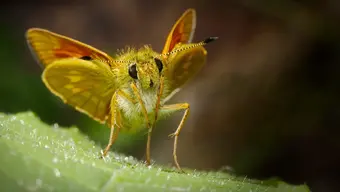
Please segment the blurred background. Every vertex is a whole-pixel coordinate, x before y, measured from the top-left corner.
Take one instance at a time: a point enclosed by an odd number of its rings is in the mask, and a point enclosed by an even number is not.
[[[261,179],[276,177],[294,184],[307,183],[313,191],[339,191],[340,130],[340,0],[313,0],[305,1],[289,0],[259,1],[243,0],[216,1],[200,0],[145,1],[131,0],[72,0],[33,0],[24,2],[13,0],[2,4],[0,9],[0,111],[10,113],[32,110],[45,122],[49,124],[57,123],[61,126],[78,126],[81,131],[102,146],[106,146],[110,130],[64,104],[47,90],[40,78],[43,69],[35,62],[28,49],[24,35],[26,30],[31,27],[45,28],[84,42],[113,55],[117,50],[129,44],[138,47],[150,43],[155,50],[161,51],[168,33],[174,23],[187,8],[195,8],[197,12],[197,25],[194,41],[200,41],[209,36],[219,36],[219,40],[207,46],[208,54],[208,62],[198,76],[184,87],[169,103],[186,102],[191,103],[191,113],[180,136],[178,154],[181,166],[204,170],[231,170],[238,175]],[[172,165],[173,140],[166,136],[176,129],[182,114],[178,114],[159,123],[154,131],[151,149],[152,158],[159,164]],[[142,133],[133,135],[121,133],[114,147],[115,150],[144,160],[146,136]]]

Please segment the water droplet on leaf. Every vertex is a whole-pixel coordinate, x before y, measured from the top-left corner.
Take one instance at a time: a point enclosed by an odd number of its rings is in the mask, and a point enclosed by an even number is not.
[[[54,173],[56,177],[60,177],[61,175],[60,171],[56,168],[54,169]]]
[[[39,189],[41,187],[43,182],[42,181],[39,177],[37,180],[36,178],[36,185]]]
[[[58,163],[59,161],[57,157],[54,157],[52,160],[53,163]]]

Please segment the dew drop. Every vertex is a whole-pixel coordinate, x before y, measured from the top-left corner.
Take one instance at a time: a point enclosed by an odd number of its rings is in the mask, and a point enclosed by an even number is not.
[[[20,120],[20,123],[23,125],[26,123],[22,120]]]
[[[10,119],[10,121],[15,121],[16,120],[16,116],[12,116]]]
[[[161,174],[162,170],[161,168],[158,168],[156,174],[156,176],[159,176]]]
[[[49,149],[50,147],[47,145],[44,146],[45,149]]]
[[[52,160],[53,163],[58,163],[59,161],[57,157],[54,157]]]
[[[56,177],[60,177],[61,175],[60,171],[56,168],[54,169],[54,173]]]
[[[67,160],[69,159],[69,157],[65,152],[64,157],[64,159]]]
[[[42,181],[39,177],[37,180],[36,178],[36,185],[39,189],[41,187],[43,182]]]
[[[60,126],[56,123],[54,123],[53,126],[54,129],[58,129],[59,127]]]
[[[92,166],[95,167],[96,166],[95,162],[92,162]]]

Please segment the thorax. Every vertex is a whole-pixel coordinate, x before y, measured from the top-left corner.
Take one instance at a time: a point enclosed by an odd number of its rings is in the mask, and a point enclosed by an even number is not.
[[[138,130],[144,128],[146,128],[147,124],[143,108],[144,105],[147,114],[148,120],[150,124],[154,124],[155,116],[155,111],[157,100],[158,100],[159,90],[158,88],[146,90],[141,89],[137,84],[138,91],[138,95],[134,92],[132,88],[130,87],[121,88],[120,91],[124,94],[119,94],[117,98],[117,108],[120,112],[122,125],[122,131],[125,130],[129,131]],[[160,99],[162,104],[164,100],[169,94],[167,86],[165,86]]]

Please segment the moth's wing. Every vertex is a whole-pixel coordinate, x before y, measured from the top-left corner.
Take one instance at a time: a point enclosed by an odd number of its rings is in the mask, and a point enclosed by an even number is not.
[[[30,28],[26,33],[26,37],[27,41],[32,53],[36,58],[39,62],[43,64],[43,66],[47,66],[55,61],[60,59],[71,58],[80,58],[85,56],[89,56],[93,59],[104,61],[109,65],[111,65],[113,60],[110,56],[105,53],[90,46],[73,39],[67,37],[59,34],[57,34],[47,30],[38,28]]]
[[[183,14],[177,21],[174,25],[168,36],[164,47],[162,53],[163,54],[167,53],[173,50],[174,47],[179,43],[184,44],[191,43],[191,42],[193,38],[196,26],[196,13],[194,9],[188,9],[188,10],[183,13]]]
[[[42,75],[43,81],[50,91],[62,99],[66,103],[76,108],[77,110],[86,114],[98,121],[103,123],[107,120],[110,110],[109,111],[110,101],[116,89],[115,77],[109,66],[105,63],[98,61],[87,61],[75,58],[68,58],[55,61],[47,66]]]
[[[185,45],[180,45],[176,46],[174,50],[180,49],[181,50],[173,54],[169,55],[167,62],[168,63],[167,68],[165,75],[169,82],[170,88],[170,92],[178,88],[179,88],[200,71],[204,65],[206,61],[207,52],[203,46],[192,47],[192,44]],[[186,47],[191,47],[187,50]]]

